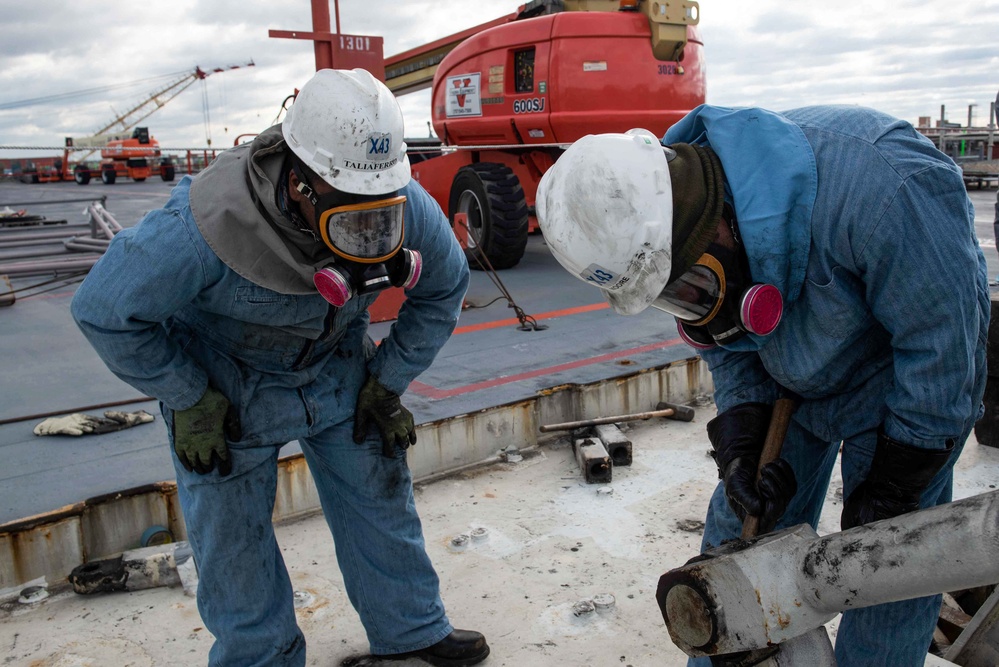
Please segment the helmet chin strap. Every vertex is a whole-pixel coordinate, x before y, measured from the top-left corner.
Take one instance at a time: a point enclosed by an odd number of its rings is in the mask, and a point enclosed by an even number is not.
[[[299,184],[296,189],[303,196],[310,201],[313,206],[316,206],[318,202],[318,196],[311,184],[310,180],[306,175],[309,171],[302,161],[294,152],[289,150],[289,154],[291,159],[292,169],[298,179]]]

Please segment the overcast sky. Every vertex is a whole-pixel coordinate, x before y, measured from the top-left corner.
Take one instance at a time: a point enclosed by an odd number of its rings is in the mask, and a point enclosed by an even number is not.
[[[282,101],[316,70],[311,42],[268,38],[268,29],[312,30],[309,0],[174,0],[170,2],[123,0],[0,0],[0,146],[60,146],[66,136],[88,136],[161,85],[190,71],[255,62],[255,66],[212,75],[170,101],[144,122],[163,146],[184,147],[231,146],[238,134],[258,132],[275,121]],[[946,105],[948,120],[965,124],[972,103],[975,125],[985,125],[999,85],[999,0],[928,2],[924,0],[701,0],[700,30],[705,46],[708,103],[733,106],[756,105],[780,110],[819,102],[870,105],[915,123],[919,116],[939,117],[941,104]],[[386,57],[517,10],[523,1],[509,0],[342,0],[339,7],[343,33],[383,36]],[[401,97],[409,136],[428,136],[429,90]],[[7,109],[11,103],[103,87],[106,91]],[[24,150],[2,150],[0,156],[24,155]]]

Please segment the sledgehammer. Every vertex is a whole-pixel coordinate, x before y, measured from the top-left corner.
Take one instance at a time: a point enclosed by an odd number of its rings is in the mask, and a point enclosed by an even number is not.
[[[694,409],[687,406],[677,405],[669,403],[661,402],[656,405],[656,410],[638,413],[604,417],[585,420],[545,425],[540,426],[539,431],[544,432],[561,431],[606,424],[610,424],[649,419],[659,417],[668,418],[681,421],[692,421],[694,414]]]

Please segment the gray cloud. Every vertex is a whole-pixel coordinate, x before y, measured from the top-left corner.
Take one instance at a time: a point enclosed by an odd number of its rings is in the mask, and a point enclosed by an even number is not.
[[[214,75],[191,86],[144,122],[165,146],[204,146],[208,115],[213,146],[230,146],[238,134],[262,131],[276,118],[282,101],[313,74],[315,67],[311,42],[268,38],[268,29],[311,31],[310,1],[288,0],[277,4],[258,0],[175,0],[169,3],[109,0],[69,3],[53,0],[24,3],[0,0],[0,103],[103,86],[138,83],[102,94],[0,112],[0,145],[60,145],[65,136],[85,136],[149,94],[162,75],[254,61],[257,66]],[[820,0],[792,4],[778,0],[701,0],[701,33],[705,46],[709,103],[787,108],[815,103],[866,104],[914,122],[919,115],[937,116],[943,103],[953,119],[964,121],[968,104],[976,103],[975,118],[984,123],[999,82],[999,0],[963,0],[935,5],[916,0],[900,0],[880,6],[861,0]],[[392,55],[515,11],[524,0],[363,0],[343,0],[339,16],[344,33],[383,36],[385,56]],[[400,97],[410,136],[426,136],[430,115],[429,91]]]

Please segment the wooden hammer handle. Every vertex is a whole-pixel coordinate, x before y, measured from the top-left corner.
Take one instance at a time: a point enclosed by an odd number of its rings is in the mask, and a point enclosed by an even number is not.
[[[675,413],[674,408],[667,408],[639,413],[595,418],[591,419],[546,425],[542,425],[539,429],[542,432],[548,432],[564,430],[571,430],[584,427],[641,420],[645,420],[657,417],[672,417]]]
[[[762,470],[765,465],[778,459],[780,456],[784,440],[790,423],[791,417],[796,407],[796,401],[791,398],[780,398],[775,402],[768,430],[759,462],[756,475],[756,483],[760,480]],[[741,539],[749,539],[756,536],[759,528],[759,517],[748,515],[744,521]]]

